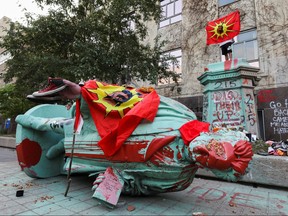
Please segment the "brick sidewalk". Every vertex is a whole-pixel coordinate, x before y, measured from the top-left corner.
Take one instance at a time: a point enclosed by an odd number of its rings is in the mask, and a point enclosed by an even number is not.
[[[137,197],[121,196],[117,208],[110,209],[98,204],[96,200],[92,198],[91,186],[94,179],[88,177],[84,175],[73,176],[68,196],[64,197],[67,184],[66,176],[60,176],[47,179],[33,179],[27,176],[20,168],[16,161],[0,162],[0,215],[193,215],[193,213],[200,212],[210,215],[288,215],[288,195],[287,190],[263,188],[262,187],[254,188],[248,185],[196,178],[192,184],[186,190],[179,192],[160,194],[154,196],[144,197]],[[24,196],[20,197],[16,197],[16,192],[20,186],[24,188]],[[132,212],[130,208],[135,208]]]

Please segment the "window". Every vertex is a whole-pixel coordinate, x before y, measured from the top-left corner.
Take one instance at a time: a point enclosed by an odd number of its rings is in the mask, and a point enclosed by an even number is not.
[[[256,30],[251,30],[249,31],[243,32],[238,35],[234,38],[235,42],[233,45],[233,58],[243,58],[247,60],[251,66],[259,67],[258,45],[257,40],[257,34]]]
[[[233,59],[237,58],[241,58],[246,59],[248,63],[252,66],[257,67],[259,67],[258,45],[257,40],[257,34],[256,30],[251,30],[249,31],[241,32],[241,33],[233,38],[235,42],[232,46],[233,54],[232,52],[232,57]],[[222,54],[221,60],[225,62],[225,59],[223,55]]]
[[[159,26],[160,28],[171,24],[182,20],[182,14],[181,16],[182,10],[182,0],[162,0],[160,3],[162,11],[162,18],[161,18]]]
[[[232,3],[238,1],[236,0],[218,0],[218,3],[219,7]]]
[[[8,60],[12,58],[10,53],[9,52],[5,52],[5,51],[1,53],[0,56],[0,65],[4,63]]]
[[[182,66],[182,51],[181,49],[177,49],[177,50],[170,51],[165,53],[163,53],[163,55],[167,55],[175,57],[177,61],[177,66],[176,64],[172,62],[168,62],[170,68],[169,68],[170,70],[175,72],[175,73],[180,75],[180,77],[178,81],[181,82]],[[173,79],[171,78],[166,78],[159,80],[158,85],[158,86],[161,85],[166,84],[170,84],[174,83]]]

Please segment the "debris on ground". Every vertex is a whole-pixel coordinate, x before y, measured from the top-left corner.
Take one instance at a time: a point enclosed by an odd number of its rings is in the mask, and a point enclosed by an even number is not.
[[[265,142],[265,146],[266,145],[264,149],[263,148],[258,150],[257,149],[257,154],[265,156],[271,155],[278,156],[287,156],[288,146],[288,141],[280,141],[278,142],[273,140],[269,140]]]
[[[50,199],[54,198],[54,196],[50,196],[46,195],[47,196],[43,196],[35,200],[34,199],[34,203],[37,203],[38,201],[43,202]]]
[[[134,211],[136,209],[135,206],[131,205],[128,205],[127,209],[130,213],[130,211]]]

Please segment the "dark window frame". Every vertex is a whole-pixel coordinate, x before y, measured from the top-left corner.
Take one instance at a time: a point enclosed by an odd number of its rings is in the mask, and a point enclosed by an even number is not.
[[[182,50],[181,48],[177,48],[175,49],[163,52],[163,55],[171,55],[177,59],[179,66],[179,68],[176,68],[176,66],[174,64],[170,66],[174,69],[171,69],[176,72],[176,73],[180,75],[180,79],[177,81],[181,82],[182,80],[182,59],[183,55]],[[165,85],[174,84],[175,82],[171,79],[169,77],[169,79],[166,83],[163,79],[162,82],[158,81],[157,86],[161,86]],[[173,55],[173,53],[178,53],[176,52],[180,52],[180,55]],[[178,70],[177,69],[181,71],[179,72],[175,71]]]
[[[163,9],[165,10],[161,10],[165,12],[165,14],[161,19],[159,23],[159,28],[164,28],[162,27],[168,26],[175,23],[182,21],[182,11],[183,5],[182,7],[183,0],[161,0],[160,3],[161,9],[165,8]],[[173,3],[173,14],[169,16],[167,16],[168,10],[169,5],[172,5]],[[176,13],[176,8],[177,10],[176,3],[179,2],[180,2],[181,6],[181,8],[180,12]],[[172,19],[176,19],[175,21]],[[164,4],[162,3],[165,2]]]
[[[218,6],[221,7],[231,4],[235,3],[236,2],[241,0],[218,0]]]

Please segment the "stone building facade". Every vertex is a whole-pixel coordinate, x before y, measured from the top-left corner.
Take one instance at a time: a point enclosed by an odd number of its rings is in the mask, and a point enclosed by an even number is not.
[[[172,83],[158,86],[158,90],[159,94],[171,97],[183,103],[194,111],[197,115],[199,119],[202,119],[203,99],[203,88],[197,78],[204,73],[204,68],[208,65],[212,63],[223,61],[220,50],[219,45],[206,45],[206,34],[205,27],[208,21],[215,20],[239,9],[241,24],[241,32],[235,39],[233,46],[233,54],[234,58],[243,58],[247,60],[251,66],[259,68],[258,76],[260,80],[254,92],[257,100],[257,112],[261,138],[264,139],[287,140],[288,136],[288,97],[286,93],[288,89],[288,9],[287,0],[203,0],[199,1],[183,0],[165,0],[160,1],[164,17],[159,26],[153,22],[148,23],[149,27],[149,38],[146,42],[152,42],[157,35],[161,35],[162,40],[167,40],[165,51],[173,53],[182,53],[176,57],[180,60],[181,65],[180,72],[182,77],[179,86]]]
[[[241,17],[241,32],[235,39],[233,46],[233,54],[234,58],[246,58],[250,65],[259,68],[258,76],[260,80],[254,91],[257,102],[257,108],[260,138],[266,139],[284,140],[288,138],[288,97],[286,93],[288,89],[288,8],[287,0],[202,0],[198,1],[188,0],[161,0],[160,3],[163,10],[164,19],[158,24],[152,21],[148,23],[149,29],[149,38],[144,42],[153,43],[155,37],[160,35],[162,40],[167,41],[165,48],[165,52],[175,56],[180,61],[180,68],[176,71],[181,74],[181,79],[179,85],[173,83],[169,83],[157,86],[158,93],[175,99],[183,103],[195,112],[200,121],[202,120],[203,100],[203,87],[197,78],[203,74],[207,65],[222,61],[223,59],[218,45],[206,46],[206,34],[205,29],[207,22],[220,18],[238,9]],[[5,59],[10,57],[6,55],[5,50],[0,50],[0,86],[4,85],[1,75],[5,70]],[[0,19],[0,36],[4,33],[3,29],[9,25],[9,18],[5,17]]]
[[[5,72],[5,62],[10,58],[10,54],[4,51],[6,51],[6,50],[2,48],[0,48],[0,87],[3,87],[5,84],[3,80],[3,75]],[[6,31],[9,27],[10,25],[11,19],[5,16],[0,19],[0,37],[3,37],[6,33]],[[1,41],[1,38],[0,39]]]

